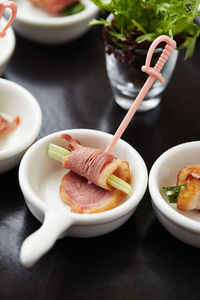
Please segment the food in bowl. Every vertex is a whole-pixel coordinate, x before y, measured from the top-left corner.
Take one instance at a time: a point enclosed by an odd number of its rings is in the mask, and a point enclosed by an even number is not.
[[[42,113],[39,105],[37,101],[31,93],[19,85],[11,81],[0,78],[0,97],[1,109],[0,114],[5,120],[4,122],[2,119],[4,129],[8,121],[13,125],[17,125],[16,128],[6,135],[6,139],[5,137],[0,138],[0,173],[3,173],[9,170],[18,165],[21,159],[25,152],[36,139],[40,131],[42,119]],[[12,124],[13,120],[15,124]],[[8,123],[8,127],[10,126]]]
[[[195,210],[200,211],[200,165],[188,165],[180,170],[178,173],[177,178],[177,185],[175,186],[167,187],[163,187],[163,191],[167,199],[170,203],[177,203],[177,208],[184,211]]]
[[[20,259],[24,266],[29,267],[38,261],[47,251],[51,249],[57,239],[62,238],[66,236],[83,238],[96,237],[109,233],[118,228],[128,220],[134,213],[142,199],[146,190],[148,174],[146,166],[144,161],[137,151],[130,145],[121,139],[119,139],[113,151],[113,155],[117,157],[125,157],[129,163],[131,172],[131,185],[133,189],[132,195],[121,204],[114,208],[100,213],[89,214],[73,213],[61,200],[59,194],[59,187],[61,179],[67,171],[61,167],[60,162],[49,158],[47,151],[51,143],[62,148],[65,147],[66,142],[59,137],[63,134],[69,134],[79,141],[82,145],[104,150],[111,141],[113,137],[112,135],[98,130],[84,129],[78,129],[73,129],[56,132],[42,138],[32,145],[26,152],[20,164],[19,173],[19,182],[26,202],[29,209],[38,220],[43,223],[41,227],[24,241],[20,253]]]
[[[116,207],[124,201],[126,194],[132,195],[132,188],[129,183],[131,176],[128,162],[117,158],[110,154],[94,148],[82,146],[78,141],[74,139],[68,134],[63,134],[59,137],[67,142],[67,150],[56,145],[51,144],[49,147],[48,153],[50,157],[60,160],[64,168],[71,170],[63,176],[60,186],[60,196],[63,202],[70,206],[72,212],[81,213],[93,213],[102,212]]]
[[[80,12],[84,10],[85,9],[85,5],[78,0],[30,0],[30,1],[34,6],[38,7],[47,12],[54,15],[61,16],[67,16],[75,14]]]
[[[1,115],[0,116],[0,138],[5,137],[10,133],[16,129],[20,123],[20,118],[18,115],[15,119],[11,121],[9,121]]]
[[[16,0],[18,7],[18,11],[13,27],[17,33],[29,40],[37,42],[44,44],[53,45],[57,45],[67,43],[72,41],[78,38],[87,32],[90,28],[88,24],[90,20],[97,16],[99,9],[89,0],[81,0],[85,7],[85,9],[79,13],[76,13],[72,15],[62,15],[64,16],[50,14],[46,11],[34,6],[30,1],[24,0]]]

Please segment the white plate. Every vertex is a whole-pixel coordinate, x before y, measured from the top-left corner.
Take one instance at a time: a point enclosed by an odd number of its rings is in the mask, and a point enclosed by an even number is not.
[[[5,37],[1,38],[0,39],[0,76],[2,75],[6,68],[13,54],[15,47],[15,35],[12,28],[10,26],[6,33]],[[0,28],[3,28],[6,22],[5,18],[2,17],[0,20],[0,24],[1,26]]]
[[[18,127],[12,132],[4,138],[0,137],[0,173],[7,171],[16,166],[20,161],[24,153],[30,145],[34,142],[38,135],[41,127],[42,115],[40,107],[38,103],[34,97],[27,90],[15,83],[4,79],[0,79],[0,115],[4,116],[8,121],[12,121],[16,116],[20,116],[20,123]]]
[[[177,175],[180,170],[184,167],[188,165],[192,165],[196,164],[200,165],[200,141],[181,144],[170,149],[161,155],[156,161],[152,167],[149,176],[149,188],[152,200],[152,204],[156,215],[160,221],[163,226],[172,234],[179,239],[188,244],[198,247],[200,247],[200,214],[196,211],[184,212],[177,209],[176,205],[169,204],[163,195],[162,191],[162,187],[167,186],[171,186],[176,184]]]
[[[63,145],[62,140],[59,138],[62,133],[67,133],[71,135],[76,139],[80,141],[81,144],[104,150],[113,136],[101,131],[82,129],[75,129],[59,132],[57,132],[43,138],[30,147],[24,156],[21,162],[19,172],[19,182],[27,204],[32,213],[43,223],[39,230],[26,239],[22,247],[21,256],[22,263],[27,266],[34,264],[44,253],[50,249],[59,237],[67,235],[77,237],[92,237],[101,235],[110,232],[123,224],[134,213],[145,192],[147,184],[147,171],[146,166],[143,160],[136,150],[123,140],[119,140],[113,152],[114,155],[128,161],[130,165],[132,177],[133,195],[120,205],[113,209],[104,212],[91,214],[79,214],[70,212],[69,207],[62,202],[59,195],[59,189],[61,178],[67,172],[62,167],[61,163],[54,160],[48,157],[47,152],[49,143],[54,143],[58,145]]]
[[[68,42],[73,40],[79,37],[85,33],[90,28],[88,24],[91,19],[95,18],[98,12],[98,8],[89,0],[82,0],[86,7],[83,11],[74,15],[61,17],[53,16],[47,13],[39,8],[34,7],[30,1],[24,0],[15,0],[18,6],[18,10],[16,18],[13,24],[14,29],[21,35],[27,39],[41,43],[48,44],[60,44]]]

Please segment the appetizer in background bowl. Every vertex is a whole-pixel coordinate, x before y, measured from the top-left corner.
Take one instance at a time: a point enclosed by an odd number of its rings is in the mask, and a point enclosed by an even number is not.
[[[93,173],[92,179],[95,185],[101,185],[99,179],[105,176],[110,177],[106,169],[106,175],[102,173],[102,164],[99,171],[96,163],[99,159],[92,160],[96,154],[100,150],[104,151],[112,138],[112,135],[104,132],[94,130],[82,129],[73,129],[51,134],[39,140],[30,147],[25,154],[21,162],[19,170],[19,180],[21,189],[24,195],[25,200],[29,208],[36,218],[44,224],[34,233],[26,239],[22,246],[21,253],[21,261],[26,266],[30,266],[35,263],[38,259],[50,249],[58,238],[63,236],[86,237],[93,237],[105,234],[114,230],[120,226],[129,219],[136,209],[142,198],[145,192],[147,184],[147,169],[143,160],[136,150],[123,140],[119,140],[112,154],[114,156],[113,161],[118,162],[117,159],[128,162],[130,169],[130,178],[122,178],[128,180],[132,190],[130,195],[124,192],[123,200],[110,207],[107,206],[105,211],[95,209],[104,206],[108,199],[103,193],[104,199],[101,199],[101,191],[97,198],[95,192],[100,189],[104,194],[104,183],[102,188],[98,186],[93,194],[95,199],[88,194],[92,190],[83,188],[92,182],[83,182],[79,178],[79,187],[74,182],[74,177],[69,178],[67,190],[65,189],[63,179],[67,173],[66,163],[72,163],[75,172],[77,167],[80,170],[84,164],[84,170],[82,175],[86,176],[85,172],[90,175]],[[76,153],[71,147],[72,154],[69,155],[70,161],[63,160],[63,167],[60,161],[52,159],[52,152],[49,156],[49,145],[55,145],[62,148],[66,146],[66,135],[79,142],[81,146]],[[72,200],[63,201],[63,192],[68,194]],[[106,163],[103,162],[104,167],[111,163],[111,159],[106,157]],[[89,158],[90,162],[87,166],[88,159],[85,155],[89,146]],[[116,176],[121,176],[119,172],[115,172],[112,165],[110,173],[114,172]],[[84,203],[86,210],[75,209]],[[115,189],[112,184],[110,193],[112,194]],[[54,159],[56,150],[51,147],[50,150],[54,152]],[[105,194],[110,191],[105,189]],[[85,195],[86,192],[88,196],[88,201]],[[122,174],[126,173],[124,168]],[[65,138],[60,138],[62,134]]]
[[[27,90],[15,83],[4,79],[0,79],[0,173],[7,171],[18,165],[23,155],[29,146],[34,142],[38,135],[41,127],[42,117],[40,106],[36,100]]]
[[[89,30],[88,22],[97,16],[98,8],[90,0],[72,1],[58,0],[54,1],[44,0],[31,1],[23,0],[16,0],[18,11],[16,18],[13,24],[13,28],[22,36],[30,40],[41,43],[53,45],[66,43],[76,39],[85,33]]]
[[[39,8],[42,10],[47,12],[52,15],[57,16],[67,16],[76,14],[84,10],[87,7],[79,0],[29,0],[34,6]]]
[[[15,35],[12,28],[11,27],[7,29],[6,35],[2,38],[0,38],[0,76],[2,75],[6,68],[13,54],[15,47],[16,42],[15,41]],[[5,18],[2,17],[0,21],[3,27],[7,23],[5,19]]]
[[[152,167],[149,176],[149,188],[152,200],[153,208],[157,217],[163,226],[173,235],[180,240],[192,246],[200,247],[200,214],[199,210],[200,196],[200,178],[199,174],[200,156],[200,141],[195,141],[178,145],[170,149],[161,155],[156,161]]]

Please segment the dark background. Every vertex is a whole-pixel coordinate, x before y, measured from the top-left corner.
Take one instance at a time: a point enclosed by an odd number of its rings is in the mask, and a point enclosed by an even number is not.
[[[24,201],[18,182],[18,168],[0,175],[0,296],[0,300],[21,299],[49,299],[89,299],[122,300],[137,299],[199,299],[199,281],[200,275],[199,249],[184,244],[176,239],[165,230],[157,220],[152,209],[150,196],[148,190],[134,215],[120,228],[111,233],[101,237],[86,239],[71,238],[67,237],[56,242],[52,250],[48,253],[31,269],[26,269],[20,264],[19,253],[22,242],[31,233],[39,228],[40,224],[29,211]],[[59,130],[74,128],[89,128],[114,133],[124,116],[126,112],[116,105],[113,99],[106,73],[104,57],[103,42],[100,35],[101,28],[91,28],[87,34],[75,41],[65,45],[52,47],[37,44],[26,40],[17,35],[15,52],[5,73],[3,78],[16,82],[30,91],[36,98],[41,106],[43,114],[43,123],[39,138]],[[149,170],[159,155],[172,146],[188,141],[199,140],[200,134],[199,118],[200,110],[200,41],[198,41],[193,57],[184,62],[184,52],[180,53],[176,69],[159,107],[146,113],[137,113],[122,137],[135,148],[143,157]]]

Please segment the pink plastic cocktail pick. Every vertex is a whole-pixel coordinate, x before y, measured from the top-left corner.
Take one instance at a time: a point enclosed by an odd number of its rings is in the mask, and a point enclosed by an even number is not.
[[[140,104],[150,89],[152,85],[156,79],[163,83],[164,79],[160,72],[168,59],[172,52],[176,46],[176,42],[172,39],[167,36],[163,35],[154,40],[154,41],[151,45],[147,54],[145,66],[142,67],[142,71],[147,73],[149,76],[142,88],[140,92],[134,101],[132,105],[124,118],[106,149],[105,152],[110,153],[113,149],[118,140],[121,136],[125,130],[135,113]],[[154,67],[150,67],[150,65],[153,53],[156,48],[161,42],[165,42],[167,44],[160,57],[158,61]]]
[[[13,22],[16,16],[17,11],[17,7],[16,3],[15,3],[11,1],[5,1],[0,3],[0,18],[2,17],[6,8],[8,8],[12,11],[11,12],[9,19],[4,27],[0,32],[0,38],[3,38],[6,34],[6,32],[9,27]]]

